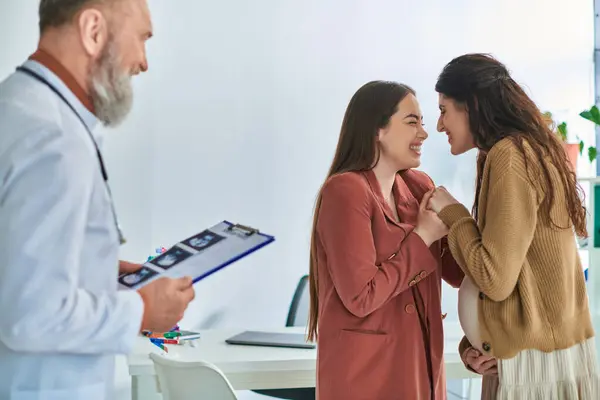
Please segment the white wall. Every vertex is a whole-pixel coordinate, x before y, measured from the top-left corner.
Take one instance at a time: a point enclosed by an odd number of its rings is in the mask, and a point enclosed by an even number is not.
[[[219,312],[221,325],[282,324],[297,279],[307,271],[307,251],[314,196],[329,165],[337,139],[341,119],[349,98],[360,85],[373,78],[404,81],[417,89],[431,135],[423,159],[423,169],[470,204],[472,200],[474,154],[452,159],[443,135],[435,133],[437,106],[433,85],[443,65],[456,55],[472,51],[492,52],[505,61],[543,109],[575,115],[592,102],[592,2],[578,1],[569,6],[564,1],[430,1],[426,4],[407,2],[316,1],[288,2],[273,0],[260,2],[152,2],[157,35],[150,45],[150,73],[139,82],[149,95],[140,98],[139,110],[149,110],[138,130],[147,131],[154,139],[151,168],[155,186],[151,194],[152,246],[169,243],[224,218],[256,226],[277,236],[277,243],[198,285],[198,301],[185,318],[190,322],[202,321]],[[455,318],[455,292],[447,291],[445,309]],[[111,147],[118,147],[128,133],[115,137]],[[195,179],[187,171],[202,171],[205,175]],[[176,194],[165,189],[169,186],[180,189]]]
[[[505,62],[542,108],[563,115],[582,136],[593,137],[593,129],[576,115],[593,102],[593,6],[591,1],[536,0],[374,1],[227,1],[211,2],[191,0],[167,1],[150,0],[156,35],[149,44],[150,71],[136,80],[136,102],[132,116],[124,126],[111,133],[105,148],[117,209],[130,242],[122,249],[125,258],[143,260],[157,246],[170,244],[224,219],[255,226],[277,237],[275,244],[197,284],[197,298],[183,321],[189,326],[282,326],[297,279],[307,271],[309,231],[315,195],[331,161],[345,107],[356,88],[373,78],[406,82],[417,90],[430,136],[424,151],[423,168],[440,184],[444,184],[463,201],[471,205],[474,175],[474,154],[451,158],[445,138],[436,132],[437,98],[433,88],[439,70],[454,56],[471,51],[491,52]],[[34,49],[37,37],[36,1],[0,0],[0,78],[4,77]],[[456,293],[446,290],[444,309],[455,319]],[[582,162],[582,169],[595,170]]]

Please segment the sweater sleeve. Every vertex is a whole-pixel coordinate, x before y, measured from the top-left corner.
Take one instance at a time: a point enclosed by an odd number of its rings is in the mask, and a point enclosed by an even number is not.
[[[341,175],[331,179],[323,189],[317,225],[317,231],[326,254],[327,263],[336,291],[347,310],[358,317],[365,317],[383,306],[391,299],[406,290],[437,269],[438,261],[421,238],[410,229],[398,245],[398,250],[386,260],[378,263],[371,223],[371,210],[368,189],[350,175]]]
[[[460,287],[465,275],[464,273],[454,258],[449,248],[447,236],[441,239],[441,255],[442,277],[448,284],[455,288],[459,288]]]
[[[484,212],[485,222],[483,229],[479,229],[477,223],[463,205],[459,204],[450,205],[441,211],[440,218],[450,227],[449,242],[452,253],[458,263],[484,294],[494,301],[503,301],[513,292],[530,246],[537,223],[538,204],[535,189],[529,181],[522,157],[513,151],[505,151],[494,154],[490,153],[487,160],[490,164],[490,185]]]

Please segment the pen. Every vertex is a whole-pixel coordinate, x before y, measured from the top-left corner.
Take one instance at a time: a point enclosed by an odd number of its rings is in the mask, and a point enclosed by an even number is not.
[[[155,342],[156,341],[151,340],[151,343],[155,345],[160,348],[164,351],[168,353],[168,349],[163,344]]]
[[[170,339],[154,338],[149,339],[156,344],[179,344],[179,340],[177,339]]]
[[[174,339],[182,335],[181,334],[180,332],[167,332],[165,333],[154,333],[147,335],[145,335],[151,339]]]

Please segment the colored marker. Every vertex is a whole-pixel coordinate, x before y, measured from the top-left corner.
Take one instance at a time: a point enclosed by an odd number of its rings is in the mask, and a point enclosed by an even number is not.
[[[165,338],[162,333],[152,333],[148,335],[146,335],[146,336],[152,339],[161,339]]]
[[[181,334],[180,332],[167,332],[162,336],[167,339],[171,339],[175,338],[182,335]]]
[[[155,342],[151,340],[151,343],[155,345],[160,348],[164,351],[168,353],[168,349],[163,344]]]
[[[166,339],[154,338],[149,339],[154,343],[157,344],[179,344],[179,340],[177,339]]]

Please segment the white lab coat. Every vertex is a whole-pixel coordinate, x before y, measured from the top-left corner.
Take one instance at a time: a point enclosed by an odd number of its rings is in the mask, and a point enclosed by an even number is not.
[[[136,291],[117,291],[119,244],[108,195],[93,145],[81,122],[56,94],[42,84],[25,74],[17,72],[0,84],[0,258],[0,399],[23,400],[113,400],[114,355],[130,352],[140,327],[143,311],[143,303]],[[54,74],[35,61],[26,61],[25,66],[41,74],[65,95],[91,129],[96,125],[96,119]]]

